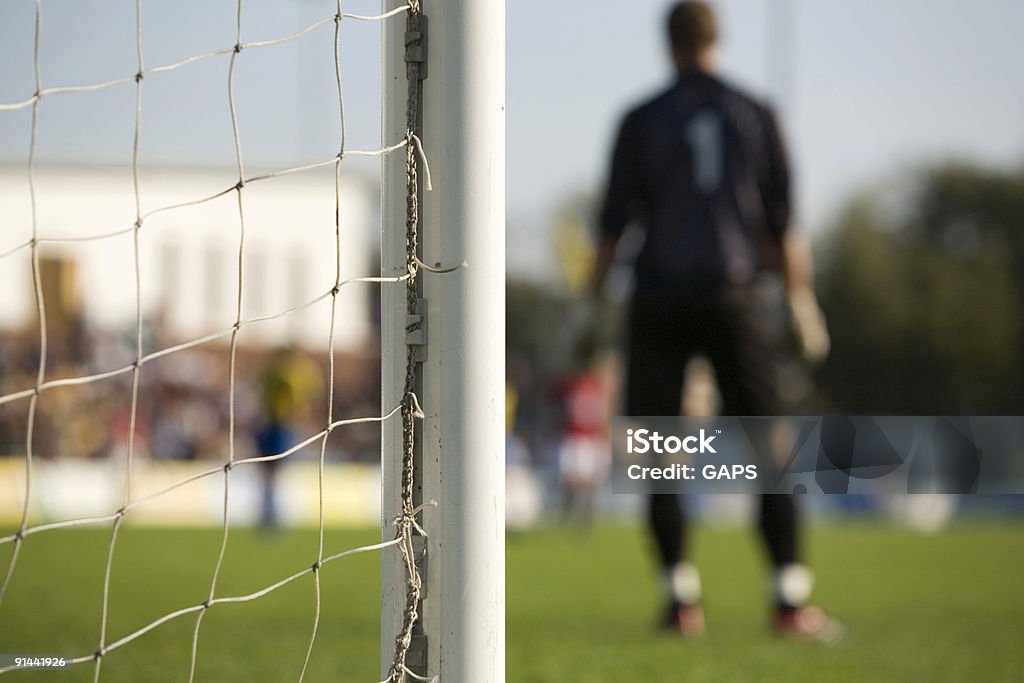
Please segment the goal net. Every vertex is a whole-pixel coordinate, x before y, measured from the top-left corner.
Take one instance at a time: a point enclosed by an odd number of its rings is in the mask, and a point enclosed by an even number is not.
[[[494,39],[484,52],[502,51],[502,16],[454,1],[436,9],[434,49],[459,73],[428,78],[427,23],[419,0],[351,11],[340,2],[293,2],[304,22],[290,27],[273,4],[233,2],[228,13],[193,4],[24,1],[0,8],[0,131],[9,143],[0,160],[0,284],[7,293],[0,306],[0,675],[38,666],[71,666],[85,680],[185,679],[313,680],[340,670],[325,652],[345,651],[345,608],[366,590],[344,567],[376,552],[382,564],[381,675],[388,681],[503,677],[502,526],[500,418],[503,335],[502,173],[478,174],[481,151],[468,151],[461,130],[476,131],[491,164],[503,168],[501,56],[469,68],[467,33]],[[384,122],[380,144],[354,144],[370,137],[350,121],[369,122],[382,110],[379,99],[353,118],[345,99],[346,74],[378,62],[382,52]],[[334,532],[333,521],[381,520],[380,540]],[[359,25],[375,27],[376,52],[350,55],[347,41]],[[450,150],[436,168],[437,200],[424,198],[432,182],[427,154],[435,144]],[[381,211],[365,163],[384,168]],[[468,101],[481,68],[490,70],[482,104]],[[367,460],[383,440],[382,461],[339,471],[336,462]],[[459,92],[444,104],[425,95],[454,84]],[[448,611],[442,598],[461,583],[464,599]],[[292,540],[290,528],[309,522],[308,544]],[[424,449],[425,431],[441,434],[447,445]],[[471,290],[487,298],[484,316],[467,299]],[[492,192],[485,206],[464,199],[479,196],[483,181]],[[288,481],[306,486],[306,494],[285,495]],[[276,614],[263,605],[306,605]],[[266,539],[238,527],[262,524]],[[481,562],[490,575],[465,580]],[[366,354],[380,335],[384,355]],[[351,651],[377,670],[376,656]],[[186,531],[153,530],[146,524],[190,528]],[[484,357],[465,346],[492,348]],[[455,227],[443,233],[441,215]]]

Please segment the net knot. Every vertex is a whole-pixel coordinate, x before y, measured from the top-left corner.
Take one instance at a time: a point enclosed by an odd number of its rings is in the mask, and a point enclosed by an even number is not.
[[[212,605],[211,599],[207,598],[202,604],[202,606],[204,610],[208,610]]]
[[[233,53],[237,54],[241,52],[244,46],[242,43],[236,43],[233,48]]]
[[[119,518],[124,517],[127,513],[126,507],[122,507],[115,511],[115,517]]]
[[[24,532],[20,529],[14,534],[14,538],[15,542],[19,542],[24,539]]]
[[[323,564],[322,561],[318,560],[311,565],[311,569],[314,573],[319,571]]]
[[[94,652],[94,659],[99,659],[103,657],[106,653],[105,648],[101,647]]]
[[[415,393],[411,391],[407,391],[403,398],[402,405],[405,410],[407,410],[412,417],[420,419],[425,418],[425,414],[418,401],[418,399]]]
[[[334,17],[334,22],[337,24],[341,22],[343,18],[343,14],[339,12],[339,13],[335,14]]]
[[[227,473],[231,471],[234,465],[232,462],[227,462],[223,467],[224,472]]]
[[[143,221],[141,217],[135,221],[133,225],[136,230],[140,229],[142,226]]]
[[[245,186],[245,182],[244,179],[239,179],[239,180],[234,187],[235,190],[238,191],[242,190]]]
[[[135,76],[135,80],[137,84],[138,83],[142,81],[144,77],[144,73],[143,71],[139,71]]]

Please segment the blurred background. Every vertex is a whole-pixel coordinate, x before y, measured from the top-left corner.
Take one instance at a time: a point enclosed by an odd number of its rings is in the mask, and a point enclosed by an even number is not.
[[[724,75],[771,102],[780,114],[796,173],[797,228],[809,235],[816,256],[817,290],[832,336],[832,353],[821,367],[809,367],[788,349],[777,282],[764,281],[765,312],[777,323],[782,384],[790,413],[933,414],[1020,414],[1024,405],[1024,185],[1024,4],[1014,1],[895,0],[881,4],[844,0],[720,0]],[[663,27],[668,2],[507,2],[508,78],[507,449],[509,527],[522,532],[539,525],[539,541],[510,546],[510,591],[526,576],[564,580],[542,549],[561,545],[557,522],[569,522],[574,543],[592,523],[598,550],[571,546],[572,563],[641,541],[619,528],[638,522],[638,500],[608,492],[600,459],[578,468],[563,459],[572,424],[599,425],[618,412],[621,338],[610,320],[598,363],[583,377],[571,362],[569,320],[580,301],[593,256],[593,228],[617,124],[627,108],[672,78]],[[129,229],[105,240],[46,243],[38,251],[47,330],[46,380],[94,375],[130,365],[135,355],[135,293],[131,229],[135,215],[131,168],[136,84],[132,81],[97,91],[48,95],[40,102],[34,152],[38,235],[61,239]],[[238,227],[234,192],[203,204],[155,214],[140,232],[143,344],[146,354],[230,329],[234,321]],[[247,176],[332,159],[340,136],[333,56],[333,23],[281,45],[242,51],[234,77],[239,133]],[[237,183],[225,54],[144,78],[139,164],[142,213],[221,192]],[[131,373],[43,392],[38,402],[33,449],[37,468],[29,514],[33,523],[109,512],[119,506],[131,391]],[[243,318],[270,316],[313,300],[333,286],[334,177],[328,168],[248,185]],[[135,440],[139,496],[225,461],[228,435],[227,335],[147,363],[142,372]],[[297,313],[243,327],[238,343],[236,458],[319,432],[325,421],[328,299]],[[32,214],[26,166],[32,140],[32,106],[0,114],[0,397],[33,388],[41,351],[31,273]],[[86,85],[136,74],[134,0],[44,1],[40,53],[42,87]],[[335,419],[379,415],[378,285],[354,284],[341,290],[336,341]],[[235,44],[235,2],[142,2],[144,60],[149,68]],[[317,488],[314,444],[272,471],[237,470],[230,512],[234,524],[315,524]],[[827,525],[865,516],[881,529],[893,518],[917,530],[942,530],[962,512],[977,520],[1004,519],[1024,512],[1018,497],[813,498],[816,519]],[[372,424],[334,430],[327,446],[330,525],[370,527],[379,519],[379,426]],[[341,57],[347,149],[380,148],[380,25],[353,20],[342,22]],[[376,275],[379,264],[379,160],[348,156],[341,175],[342,278]],[[11,0],[0,7],[0,104],[33,97],[33,1]],[[28,397],[0,404],[0,525],[16,527],[21,520]],[[134,522],[204,527],[220,523],[223,483],[215,476],[138,508]],[[324,0],[247,0],[242,22],[243,41],[281,37],[334,13],[335,3]],[[1005,551],[1019,565],[1023,535],[1014,524],[996,531],[991,545],[969,546],[990,532],[966,532],[945,550],[901,555],[917,577],[932,556],[970,546],[974,572]],[[714,374],[700,360],[688,368],[684,405],[692,413],[715,410]],[[728,526],[747,519],[748,500],[719,495],[699,502],[700,515]],[[858,527],[843,546],[878,554],[916,545],[905,536],[874,536]],[[529,680],[561,680],[569,665],[539,658]],[[613,309],[628,298],[629,278],[623,263],[612,275]],[[999,637],[1024,634],[1016,604]],[[373,14],[378,2],[351,0],[345,11]],[[530,624],[528,595],[509,623]],[[1012,680],[1019,658],[985,680]],[[278,494],[268,514],[267,482]],[[289,432],[275,443],[274,425]]]
[[[815,246],[819,295],[833,336],[833,353],[821,368],[806,368],[785,352],[782,313],[772,281],[765,282],[765,311],[778,320],[783,384],[791,411],[893,414],[1017,414],[1024,400],[1024,229],[1024,91],[1018,73],[1024,50],[1014,36],[1024,17],[1018,2],[991,0],[983,6],[903,0],[884,9],[850,2],[738,2],[718,2],[724,32],[721,56],[726,77],[770,101],[780,113],[796,174],[797,225]],[[551,6],[524,0],[508,6],[508,351],[510,451],[529,519],[558,502],[558,454],[566,421],[571,333],[559,324],[579,299],[591,264],[593,219],[607,170],[612,135],[624,110],[671,78],[662,26],[666,4],[647,0],[622,7],[570,1]],[[95,91],[56,94],[41,101],[35,150],[38,233],[46,237],[77,237],[130,228],[134,218],[131,174],[135,86],[130,82]],[[207,203],[154,215],[141,235],[142,300],[148,353],[229,328],[233,322],[238,229],[231,195]],[[247,51],[237,66],[235,90],[244,163],[249,175],[330,159],[339,136],[331,24],[290,42]],[[140,196],[144,212],[220,192],[237,182],[226,89],[227,56],[220,55],[144,80],[140,156]],[[100,241],[47,243],[38,250],[49,337],[47,380],[99,373],[130,363],[134,344],[134,291],[130,232]],[[330,288],[334,254],[312,245],[329,243],[334,225],[330,173],[309,172],[249,186],[243,317],[271,315],[311,300]],[[226,337],[162,358],[143,374],[140,452],[160,462],[221,457],[225,435]],[[134,2],[124,1],[44,6],[39,70],[44,88],[97,83],[135,73]],[[125,441],[128,375],[44,394],[36,445],[39,459],[102,460]],[[354,285],[340,297],[336,399],[345,417],[374,414],[378,405],[377,286]],[[157,66],[234,43],[234,3],[142,4],[144,63]],[[379,23],[345,21],[340,44],[348,150],[380,147]],[[240,336],[240,424],[258,432],[260,373],[267,350],[293,344],[325,368],[326,301],[300,313],[247,327]],[[39,357],[28,248],[0,259],[3,394],[31,388]],[[341,209],[343,278],[374,274],[377,262],[378,160],[352,155],[343,166]],[[0,114],[0,189],[5,215],[0,253],[17,248],[32,236],[27,173],[32,107]],[[16,103],[33,95],[33,2],[5,4],[0,36],[8,67],[0,75],[0,101]],[[242,22],[243,41],[287,36],[330,13],[331,2],[249,2]],[[334,432],[330,461],[377,462],[377,429],[372,425]],[[608,336],[596,386],[604,415],[616,413],[619,338]],[[0,453],[23,453],[26,399],[0,405]],[[689,386],[697,409],[714,409],[713,376],[697,362]],[[619,303],[629,295],[625,267],[612,284]],[[375,487],[372,469],[361,471],[359,491]],[[13,491],[0,513],[19,514]],[[15,481],[19,467],[8,461],[4,481]],[[347,11],[373,13],[376,3],[364,2]],[[310,430],[323,417],[314,411],[304,417]]]
[[[239,181],[228,95],[228,59],[221,55],[148,76],[143,82],[138,171],[140,208],[145,218],[138,243],[144,356],[212,335],[217,338],[149,361],[140,377],[135,453],[139,457],[138,492],[158,490],[227,457],[229,344],[240,283],[242,319],[267,318],[240,329],[236,375],[236,459],[282,452],[326,425],[327,338],[335,266],[334,165],[246,185],[244,277],[238,282],[239,217],[234,191],[214,197]],[[58,239],[39,246],[39,271],[47,318],[46,381],[88,376],[130,366],[135,356],[134,192],[132,181],[135,87],[132,81],[93,91],[53,94],[40,101],[35,149],[34,192],[38,236]],[[342,136],[334,68],[334,24],[330,22],[292,41],[246,51],[233,77],[245,178],[332,159]],[[132,379],[130,373],[44,392],[39,402],[33,447],[39,467],[31,514],[39,520],[100,514],[121,498],[118,469],[127,448]],[[27,168],[32,124],[32,106],[0,114],[0,195],[3,223],[0,274],[4,297],[0,313],[0,395],[34,386],[39,364],[39,334],[31,268],[32,207]],[[136,72],[135,2],[58,3],[43,4],[40,38],[40,77],[43,88],[104,83]],[[380,415],[379,285],[356,283],[340,289],[335,330],[335,419]],[[147,69],[235,44],[235,2],[174,4],[142,3],[143,53]],[[379,160],[351,155],[344,162],[339,187],[340,264],[342,280],[379,274]],[[347,151],[380,149],[380,23],[346,19],[340,49],[344,85],[351,88],[344,132]],[[379,517],[379,425],[374,423],[333,431],[327,453],[340,502],[326,510],[331,521],[372,525]],[[6,3],[0,34],[7,67],[0,79],[0,102],[17,103],[33,95],[34,2]],[[28,400],[0,404],[0,453],[14,457],[0,458],[0,516],[6,524],[20,520]],[[244,7],[241,40],[247,42],[285,37],[336,11],[330,2],[253,3]],[[273,483],[281,491],[277,522],[314,523],[317,517],[316,445],[297,452]],[[221,516],[220,484],[208,479],[155,502],[138,519],[171,524],[211,524]],[[235,523],[260,521],[263,477],[259,467],[240,470],[230,512]],[[283,348],[302,358],[316,382],[274,360]],[[366,2],[351,11],[376,14],[376,5]],[[118,235],[89,242],[80,238],[120,231]],[[168,210],[159,209],[212,197],[210,201]]]
[[[1016,71],[1024,50],[1011,34],[1024,18],[1020,4],[995,0],[974,6],[948,2],[852,2],[716,2],[724,34],[720,56],[725,77],[769,101],[779,113],[795,173],[796,228],[808,235],[815,253],[817,290],[833,339],[832,353],[818,369],[800,363],[787,345],[778,282],[764,281],[764,309],[778,335],[780,379],[788,410],[794,414],[847,413],[892,415],[1019,414],[1024,403],[1024,250],[1024,87]],[[530,3],[514,3],[509,15],[509,163],[509,377],[519,396],[514,433],[535,462],[556,481],[562,430],[574,400],[569,355],[572,342],[556,332],[582,299],[593,256],[592,235],[610,160],[612,137],[625,110],[672,78],[662,24],[668,3],[639,1],[629,7],[567,2],[541,11]],[[619,309],[608,322],[607,351],[595,374],[603,378],[606,414],[617,414],[622,311],[630,286],[626,262],[611,287]],[[951,512],[951,499],[853,500],[837,496],[817,501],[826,509],[879,512],[879,507],[939,521]],[[696,361],[689,370],[684,410],[697,415],[715,409],[714,378],[707,363]],[[573,35],[556,56],[545,50],[516,50],[537,33],[540,45]],[[994,510],[1020,509],[1019,501],[974,499],[965,503]]]

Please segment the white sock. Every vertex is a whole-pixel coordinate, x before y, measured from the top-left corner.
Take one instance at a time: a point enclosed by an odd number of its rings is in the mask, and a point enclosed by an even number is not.
[[[668,601],[690,604],[698,604],[701,599],[701,585],[699,573],[694,563],[685,562],[664,570],[662,578],[664,590]]]
[[[778,604],[794,607],[803,606],[809,600],[813,585],[813,573],[803,564],[790,563],[777,568],[773,577],[773,596]]]

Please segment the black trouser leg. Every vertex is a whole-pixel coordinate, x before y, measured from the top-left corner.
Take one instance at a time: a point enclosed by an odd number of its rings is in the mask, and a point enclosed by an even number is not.
[[[681,320],[665,302],[649,300],[636,300],[632,305],[627,370],[626,414],[633,416],[670,416],[679,414],[684,368],[691,354],[686,336],[681,328]],[[663,568],[671,567],[684,560],[686,553],[687,520],[680,494],[650,494],[648,502],[648,521],[659,561]]]
[[[688,526],[685,509],[679,494],[650,494],[648,498],[649,504],[649,524],[655,543],[659,562],[663,568],[669,568],[684,560],[687,547],[686,538]]]
[[[766,546],[770,561],[774,568],[800,561],[798,542],[799,529],[798,511],[794,495],[789,494],[762,494],[760,502],[759,528]]]
[[[716,323],[709,328],[714,331],[708,338],[707,350],[715,369],[723,401],[723,414],[735,416],[761,416],[778,414],[779,408],[774,359],[753,293],[745,290],[737,290],[723,294],[722,305],[715,309]],[[800,561],[799,544],[799,518],[796,501],[793,495],[762,494],[760,502],[759,527],[771,564],[776,567]],[[761,448],[761,452],[768,453],[768,448]]]

